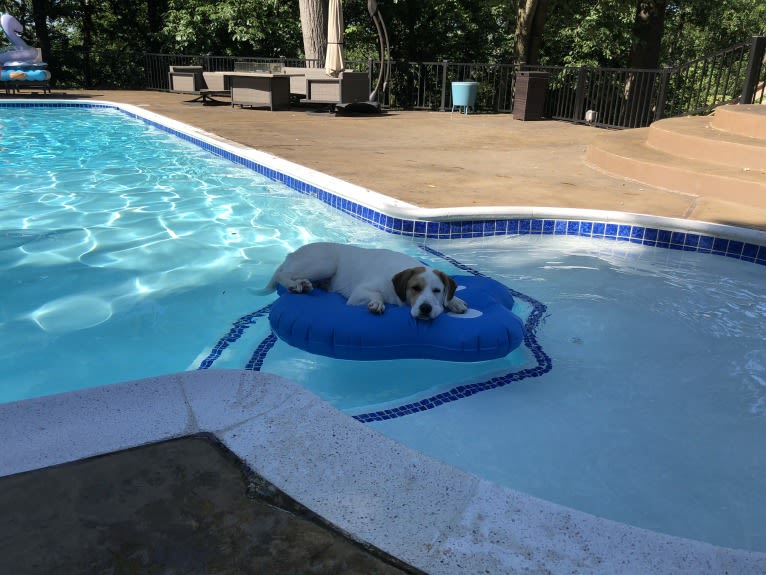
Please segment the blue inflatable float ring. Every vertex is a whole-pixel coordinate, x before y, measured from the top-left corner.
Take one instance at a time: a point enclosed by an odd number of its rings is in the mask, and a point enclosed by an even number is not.
[[[279,287],[280,297],[272,304],[269,319],[273,331],[281,339],[290,345],[308,352],[334,358],[355,360],[432,359],[459,362],[473,362],[502,358],[519,346],[524,338],[524,322],[512,312],[514,300],[507,287],[490,278],[475,276],[452,276],[459,286],[457,295],[468,304],[469,310],[464,314],[443,313],[432,321],[417,320],[412,317],[408,306],[387,305],[384,315],[376,315],[369,312],[365,306],[348,306],[343,296],[316,288],[307,294],[293,294]]]
[[[0,72],[0,81],[31,82],[39,82],[49,80],[51,76],[48,70],[38,68],[15,67],[11,68],[3,68]]]

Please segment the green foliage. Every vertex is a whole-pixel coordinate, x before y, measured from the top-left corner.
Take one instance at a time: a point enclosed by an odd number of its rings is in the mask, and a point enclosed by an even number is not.
[[[541,56],[541,63],[556,65],[617,67],[626,66],[632,43],[631,33],[636,7],[635,0],[604,0],[597,2],[585,0],[551,0]]]
[[[766,3],[762,0],[688,0],[671,3],[667,9],[664,42],[665,66],[695,59],[704,54],[710,53],[747,40],[756,35],[766,34]]]
[[[272,0],[226,0],[215,2],[207,0],[169,0],[162,33],[164,50],[171,53],[186,53],[247,56],[256,55],[265,57],[294,56],[299,55],[302,44],[297,0],[288,1]]]
[[[390,17],[392,34],[392,56],[398,59],[420,61],[448,60],[468,62],[493,60],[507,56],[507,42],[497,40],[507,37],[507,23],[503,18],[504,13],[501,8],[505,3],[489,0],[400,0],[391,11]]]
[[[633,39],[631,33],[638,0],[550,0],[541,59],[544,64],[579,66],[627,67]],[[665,66],[695,59],[705,54],[726,48],[760,33],[766,33],[766,3],[762,0],[678,0],[667,2],[661,64]]]
[[[85,83],[97,81],[101,69],[119,77],[118,67],[128,65],[125,75],[131,75],[143,52],[275,57],[301,57],[302,47],[298,0],[0,0],[0,11],[10,13],[25,26],[24,39],[31,45],[38,45],[32,15],[41,11],[46,15],[52,57],[59,78],[86,76]],[[389,33],[392,58],[400,61],[511,62],[518,0],[380,0],[381,11]],[[549,0],[541,54],[542,63],[572,66],[584,65],[622,67],[627,65],[633,40],[632,31],[638,0]],[[766,2],[762,0],[668,0],[663,41],[662,65],[691,60],[766,32]],[[364,0],[344,0],[346,60],[362,60],[378,58],[378,38]]]

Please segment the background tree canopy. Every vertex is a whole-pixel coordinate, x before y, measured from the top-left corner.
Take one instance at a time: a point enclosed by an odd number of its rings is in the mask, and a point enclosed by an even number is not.
[[[762,0],[653,0],[453,0],[385,0],[379,3],[390,35],[392,59],[414,61],[513,62],[520,13],[533,5],[539,13],[529,36],[535,39],[529,62],[553,64],[626,67],[634,60],[636,46],[641,43],[637,15],[646,5],[661,6],[663,18],[660,34],[659,66],[692,59],[766,31],[766,3]],[[135,55],[146,52],[276,57],[300,57],[304,55],[298,0],[0,0],[0,10],[13,15],[25,25],[25,41],[42,48],[46,58],[73,52],[88,54],[115,52]],[[377,56],[377,37],[364,0],[344,0],[344,14],[347,31],[345,45],[348,60]]]

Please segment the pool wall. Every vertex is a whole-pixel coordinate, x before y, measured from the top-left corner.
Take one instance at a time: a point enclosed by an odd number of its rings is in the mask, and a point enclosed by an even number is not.
[[[556,505],[488,482],[401,445],[334,408],[300,386],[273,375],[250,371],[201,370],[0,405],[0,477],[200,432],[212,433],[257,473],[354,538],[373,545],[430,574],[499,573],[521,572],[619,574],[672,573],[766,573],[766,554],[729,549],[636,528]],[[419,240],[492,236],[509,234],[576,235],[721,255],[763,265],[766,261],[766,233],[727,226],[615,212],[538,208],[460,209],[424,210],[260,152],[245,148],[201,131],[135,107],[111,103],[56,101],[8,101],[0,106],[108,107],[117,109],[223,157],[250,168],[388,232]]]

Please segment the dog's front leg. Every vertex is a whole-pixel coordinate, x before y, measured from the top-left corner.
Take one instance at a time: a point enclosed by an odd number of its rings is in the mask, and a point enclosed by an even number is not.
[[[382,314],[385,310],[385,304],[383,300],[383,295],[378,291],[362,287],[357,287],[351,294],[347,301],[347,305],[367,305],[368,310],[372,313],[377,314]]]
[[[454,313],[461,314],[465,313],[468,308],[467,304],[461,299],[457,297],[454,297],[446,301],[445,306],[448,310]]]
[[[313,286],[310,280],[306,279],[292,279],[288,280],[285,280],[281,282],[290,292],[295,293],[307,293],[313,290]]]

